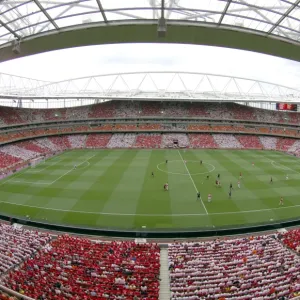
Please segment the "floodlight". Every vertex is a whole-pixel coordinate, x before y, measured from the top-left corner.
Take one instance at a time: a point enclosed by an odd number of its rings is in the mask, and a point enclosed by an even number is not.
[[[21,53],[20,41],[21,40],[18,39],[14,40],[13,45],[12,52],[17,55]]]
[[[166,37],[167,27],[166,23],[166,19],[162,17],[163,18],[158,19],[158,27],[157,31],[158,35],[159,38],[163,38]]]

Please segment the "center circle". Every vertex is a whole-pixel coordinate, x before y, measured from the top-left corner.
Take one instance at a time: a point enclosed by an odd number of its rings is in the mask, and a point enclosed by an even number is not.
[[[210,166],[210,170],[204,172],[190,173],[191,172],[187,173],[174,172],[163,170],[160,166],[164,164],[165,165],[166,163],[164,162],[160,162],[162,163],[157,164],[157,169],[162,172],[175,175],[182,175],[186,176],[195,175],[201,175],[213,172],[215,170],[215,166],[209,163],[203,162],[201,163],[206,165]],[[174,162],[178,162],[185,163],[185,161],[179,160],[172,160],[168,161],[168,164]],[[186,160],[186,163],[191,162],[200,164],[200,161],[192,160]]]

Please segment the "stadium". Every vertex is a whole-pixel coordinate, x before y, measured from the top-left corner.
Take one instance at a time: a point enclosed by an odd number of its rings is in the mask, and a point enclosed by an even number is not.
[[[38,59],[39,55],[85,46],[130,44],[132,52],[139,42],[163,45],[188,44],[223,47],[254,52],[299,63],[300,1],[254,0],[204,0],[198,1],[176,0],[143,0],[16,1],[1,1],[0,14],[0,286],[0,300],[126,299],[131,300],[180,299],[184,300],[211,299],[300,299],[300,201],[300,139],[300,87],[259,77],[222,74],[215,72],[159,69],[93,73],[63,78],[64,65],[57,69],[57,80],[23,76],[21,59]],[[20,74],[2,72],[5,63],[20,62]]]

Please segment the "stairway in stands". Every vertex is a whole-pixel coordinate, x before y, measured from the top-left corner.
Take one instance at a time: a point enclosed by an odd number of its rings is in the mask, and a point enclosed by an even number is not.
[[[168,255],[168,250],[167,245],[162,245],[160,252],[160,279],[161,279],[160,283],[159,300],[170,300],[171,295],[170,290],[169,270]]]

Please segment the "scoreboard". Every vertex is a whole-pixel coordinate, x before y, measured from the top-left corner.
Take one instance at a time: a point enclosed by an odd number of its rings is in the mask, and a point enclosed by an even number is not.
[[[292,111],[297,111],[297,104],[280,103],[279,103],[276,104],[276,108],[277,110]]]

